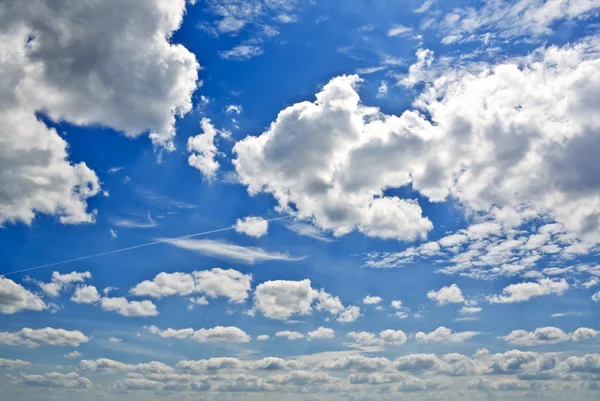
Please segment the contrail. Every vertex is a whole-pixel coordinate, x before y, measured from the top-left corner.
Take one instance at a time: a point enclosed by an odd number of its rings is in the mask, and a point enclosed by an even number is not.
[[[78,261],[90,259],[107,255],[119,253],[163,243],[167,241],[196,237],[227,231],[234,229],[234,225],[228,227],[199,233],[190,234],[178,237],[160,240],[111,251],[90,255],[62,261],[46,264],[24,269],[14,271],[2,274],[0,276],[4,275],[5,276],[20,273],[36,270],[48,267],[70,263]],[[290,215],[265,220],[268,222],[286,219],[291,217]]]

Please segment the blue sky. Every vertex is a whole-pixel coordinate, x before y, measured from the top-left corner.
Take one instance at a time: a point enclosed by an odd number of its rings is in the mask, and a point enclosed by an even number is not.
[[[13,400],[181,399],[366,400],[415,399],[597,399],[600,367],[600,261],[600,186],[598,181],[600,6],[597,0],[441,1],[332,0],[58,1],[36,0],[28,4],[9,0],[0,5],[0,224],[0,387]]]

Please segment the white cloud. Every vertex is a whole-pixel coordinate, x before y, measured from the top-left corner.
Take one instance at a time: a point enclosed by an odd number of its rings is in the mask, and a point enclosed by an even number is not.
[[[482,308],[481,307],[473,306],[463,306],[459,311],[459,313],[464,314],[476,314],[481,312],[482,310]]]
[[[109,231],[112,238],[117,238],[117,231],[112,229],[109,230]]]
[[[258,335],[256,339],[259,341],[265,341],[270,339],[270,336],[268,335]]]
[[[395,25],[395,26],[389,29],[387,33],[388,37],[400,36],[404,36],[412,32],[412,28],[407,27],[402,25]]]
[[[600,303],[600,291],[592,295],[591,299],[595,302],[598,303]]]
[[[82,355],[79,351],[75,350],[69,353],[65,354],[64,353],[64,357],[68,359],[77,359],[82,357]]]
[[[123,340],[121,338],[113,337],[109,337],[108,340],[109,342],[114,343],[121,343]]]
[[[239,115],[243,113],[243,108],[241,105],[237,105],[231,104],[226,107],[226,113],[229,114],[235,114]]]
[[[334,240],[329,237],[324,233],[320,230],[309,224],[302,223],[298,222],[291,222],[285,225],[288,229],[294,232],[299,235],[304,236],[310,237],[324,242],[333,242]]]
[[[500,337],[500,338],[513,345],[528,346],[532,346],[548,344],[554,344],[567,341],[569,340],[569,335],[563,331],[555,327],[544,327],[542,328],[538,328],[533,332],[528,332],[524,330],[515,330],[506,336]]]
[[[456,284],[451,284],[453,285],[443,287],[437,291],[432,290],[427,293],[427,298],[436,301],[440,305],[444,305],[450,303],[463,303],[465,300],[460,289]]]
[[[190,274],[186,273],[160,273],[151,281],[147,280],[140,283],[130,290],[130,294],[138,296],[147,296],[158,298],[175,295],[185,296],[193,294],[201,294],[210,298],[225,297],[229,298],[229,302],[236,303],[243,303],[247,298],[251,288],[252,274],[243,274],[238,271],[231,269],[226,270],[218,268],[214,268],[210,270],[200,271],[195,271]]]
[[[77,303],[90,304],[98,302],[100,300],[100,296],[95,286],[81,286],[76,288],[74,294],[71,298],[72,301]]]
[[[209,342],[220,342],[218,341],[244,343],[251,341],[250,336],[240,329],[233,326],[224,327],[220,326],[213,327],[215,328],[194,330],[190,328],[177,330],[173,329],[161,330],[154,326],[148,326],[147,330],[164,338],[172,338],[183,339],[190,338],[200,343]]]
[[[287,331],[280,331],[275,334],[275,337],[283,337],[288,339],[289,340],[296,340],[304,338],[304,335],[298,332],[294,331],[289,331],[285,330]]]
[[[440,342],[443,343],[461,343],[474,337],[481,333],[475,331],[455,332],[445,327],[442,326],[430,333],[418,332],[415,336],[416,341],[419,343]]]
[[[113,311],[123,316],[130,317],[158,316],[158,312],[156,306],[150,300],[138,301],[129,301],[123,297],[103,297],[100,301],[101,308],[106,311]]]
[[[418,14],[424,13],[428,10],[429,10],[431,6],[435,3],[435,0],[426,0],[423,4],[413,11],[415,13],[420,13]]]
[[[534,297],[556,294],[557,295],[562,295],[569,289],[569,285],[565,279],[554,281],[550,279],[542,279],[537,282],[531,282],[512,284],[504,288],[501,295],[494,295],[487,298],[490,303],[510,303],[525,302]]]
[[[56,388],[79,389],[88,389],[92,387],[92,382],[87,378],[79,376],[76,372],[66,373],[50,372],[52,373],[46,373],[41,375],[21,373],[21,374],[18,380],[22,385],[26,385],[38,387]]]
[[[154,361],[148,363],[128,364],[104,358],[93,360],[81,360],[78,367],[83,371],[98,372],[133,372],[148,373],[167,374],[173,371],[171,367],[160,362]]]
[[[384,300],[380,297],[376,296],[369,296],[371,295],[367,296],[363,299],[363,304],[367,304],[369,305],[374,304],[378,304]]]
[[[256,43],[246,43],[238,45],[229,50],[219,52],[219,55],[223,58],[229,60],[245,60],[262,55],[263,53],[263,49],[262,44]]]
[[[43,111],[54,121],[67,121],[80,126],[99,125],[111,127],[131,137],[148,132],[155,145],[171,149],[176,115],[186,114],[192,107],[191,97],[196,88],[198,64],[193,54],[182,46],[170,43],[170,35],[180,26],[186,4],[185,0],[164,0],[121,2],[113,0],[100,2],[84,0],[75,9],[66,1],[49,4],[49,0],[38,0],[27,5],[18,1],[4,14],[0,30],[2,59],[0,63],[0,73],[4,78],[0,93],[2,132],[0,187],[4,188],[0,203],[0,225],[6,222],[31,223],[37,214],[57,215],[63,224],[89,223],[95,221],[94,212],[87,212],[87,199],[99,193],[100,185],[97,175],[83,163],[72,163],[68,160],[67,143],[55,130],[47,127],[36,115],[36,111]],[[81,30],[81,21],[86,21],[85,29]]]
[[[321,326],[317,330],[311,331],[307,334],[308,340],[329,339],[334,338],[335,336],[335,332],[334,330],[330,328],[326,328]]]
[[[362,346],[373,346],[396,345],[402,345],[406,343],[408,338],[402,330],[393,330],[389,329],[380,332],[378,335],[374,333],[362,331],[360,332],[351,332],[346,334],[356,342],[352,343],[346,345],[356,347],[357,345]]]
[[[29,362],[17,359],[18,360],[13,360],[4,358],[0,358],[0,368],[9,369],[21,368],[26,367],[31,365],[31,363]]]
[[[590,328],[585,328],[581,327],[574,331],[571,335],[572,340],[576,342],[589,340],[594,339],[600,336],[600,331],[595,330]]]
[[[232,369],[239,367],[243,362],[238,359],[229,357],[221,357],[217,358],[213,358],[201,360],[191,360],[181,361],[177,363],[176,367],[187,372],[200,373],[205,372],[209,372],[213,373],[218,371]]]
[[[213,180],[220,166],[219,162],[215,159],[218,153],[215,143],[215,139],[219,133],[211,123],[211,120],[207,118],[203,118],[200,123],[201,125],[202,133],[192,137],[188,138],[187,147],[188,152],[191,153],[188,159],[189,165],[201,171],[204,176],[207,180]]]
[[[378,89],[377,96],[379,98],[383,98],[387,96],[388,92],[388,83],[385,81],[381,81],[381,83]]]
[[[336,320],[341,323],[351,323],[357,320],[361,315],[360,308],[357,306],[349,306],[340,313]]]
[[[163,239],[162,241],[180,248],[205,254],[212,257],[249,264],[261,263],[267,261],[297,261],[304,258],[295,258],[288,255],[275,252],[269,252],[257,247],[246,247],[235,245],[220,241],[212,240],[173,239]]]
[[[272,319],[285,320],[296,314],[303,315],[309,315],[312,311],[312,304],[318,295],[317,291],[312,289],[310,280],[306,279],[301,281],[287,281],[283,280],[269,281],[259,284],[256,288],[254,294],[254,309],[261,313],[265,316]]]
[[[238,219],[234,227],[236,232],[245,234],[252,237],[259,238],[267,234],[269,225],[268,221],[260,217],[250,217],[252,216],[241,219]]]
[[[0,313],[5,314],[13,314],[25,310],[30,310],[39,311],[47,309],[47,306],[43,300],[38,296],[29,291],[22,286],[7,278],[0,276]]]
[[[385,188],[402,186],[402,174],[380,175],[371,168],[363,168],[362,146],[381,137],[379,130],[388,127],[381,121],[366,122],[367,117],[374,117],[376,110],[362,105],[354,87],[361,81],[357,76],[343,76],[331,80],[317,96],[317,101],[298,103],[282,111],[268,130],[258,137],[248,137],[236,144],[234,148],[237,157],[234,161],[241,182],[247,185],[250,193],[268,192],[274,195],[283,210],[302,219],[311,219],[320,228],[333,231],[338,237],[357,229],[369,236],[410,240],[425,237],[432,227],[431,221],[422,217],[422,211],[416,201],[406,200],[395,197],[378,197]],[[337,174],[338,170],[348,173]],[[296,209],[289,207],[292,202]]]
[[[64,346],[77,347],[82,343],[87,343],[90,339],[81,332],[77,330],[72,331],[47,327],[42,329],[37,329],[24,328],[17,332],[0,332],[0,344],[15,346],[24,346],[30,348],[35,348],[48,345],[53,346]]]
[[[51,280],[49,283],[37,282],[46,295],[52,297],[58,297],[62,291],[68,289],[75,283],[81,283],[88,279],[92,278],[91,272],[74,272],[76,271],[66,274],[62,274],[58,272],[53,272]]]

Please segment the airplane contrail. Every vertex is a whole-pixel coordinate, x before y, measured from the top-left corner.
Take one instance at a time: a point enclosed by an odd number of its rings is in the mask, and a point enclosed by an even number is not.
[[[170,240],[175,240],[196,237],[227,231],[234,229],[234,225],[228,227],[199,233],[195,233],[173,238],[164,239],[120,249],[100,253],[76,258],[52,263],[46,264],[24,269],[22,269],[6,273],[0,275],[6,276],[40,269],[48,267],[60,265],[93,258],[119,253],[163,243]],[[284,216],[265,220],[268,222],[290,218],[289,214],[288,216]]]

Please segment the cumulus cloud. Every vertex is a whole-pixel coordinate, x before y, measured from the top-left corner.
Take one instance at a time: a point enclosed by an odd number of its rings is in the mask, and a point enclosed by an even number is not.
[[[88,389],[92,387],[92,383],[89,379],[79,376],[77,372],[65,373],[52,372],[40,375],[34,374],[29,374],[21,373],[21,376],[16,380],[23,385],[38,387],[55,388],[80,389]]]
[[[90,272],[77,272],[73,271],[73,272],[66,274],[62,274],[58,272],[53,272],[50,283],[38,282],[37,283],[47,296],[54,297],[58,297],[62,291],[69,289],[73,284],[78,283],[83,283],[85,280],[93,278]]]
[[[76,359],[81,358],[83,354],[76,350],[75,350],[71,352],[63,355],[65,358],[70,359]]]
[[[163,239],[162,241],[180,248],[204,254],[213,257],[221,259],[230,260],[241,263],[251,264],[260,263],[268,261],[296,261],[304,259],[302,258],[296,258],[285,254],[274,252],[269,252],[257,247],[246,247],[230,244],[226,242],[213,240],[174,239]]]
[[[416,341],[419,343],[440,342],[441,343],[461,343],[466,341],[480,334],[480,333],[475,331],[455,332],[445,327],[442,326],[430,333],[418,332],[415,336]]]
[[[95,286],[80,286],[82,287],[77,287],[71,299],[73,302],[87,304],[92,304],[97,302],[100,300],[100,296]]]
[[[494,295],[487,298],[490,303],[512,303],[525,302],[535,297],[547,295],[562,295],[569,289],[569,285],[565,279],[555,280],[545,278],[535,282],[529,282],[514,284],[512,284],[504,288],[501,295]]]
[[[370,305],[374,304],[378,304],[384,300],[380,297],[376,296],[369,296],[371,295],[367,296],[363,299],[363,304]]]
[[[230,342],[245,343],[251,340],[250,336],[240,329],[232,326],[225,327],[221,326],[217,326],[213,328],[195,330],[190,328],[177,330],[173,329],[161,330],[155,326],[150,326],[146,329],[152,333],[164,338],[172,338],[183,339],[190,338],[200,343],[209,342],[217,342],[221,341]]]
[[[553,327],[544,327],[542,328],[538,328],[532,332],[528,332],[524,330],[515,330],[506,336],[500,337],[502,339],[514,345],[529,346],[533,346],[547,344],[554,344],[567,341],[569,340],[569,335],[560,329]]]
[[[581,327],[574,331],[571,335],[572,340],[576,342],[589,340],[597,338],[600,334],[600,331],[595,330],[590,328],[585,328]]]
[[[13,360],[4,358],[0,358],[0,368],[9,369],[21,368],[32,365],[31,364],[30,362],[29,362],[17,359],[18,360]]]
[[[252,237],[259,238],[267,234],[269,225],[268,221],[260,217],[254,217],[250,216],[242,219],[238,219],[234,227],[236,232],[245,234]]]
[[[160,273],[151,280],[147,280],[140,283],[130,290],[131,294],[137,296],[147,296],[158,298],[175,295],[185,296],[195,294],[201,294],[206,297],[211,298],[224,297],[228,298],[230,303],[243,303],[247,298],[251,288],[252,274],[244,274],[232,269],[226,269],[214,268],[210,270],[200,271],[195,271],[191,273]]]
[[[335,337],[335,332],[334,330],[330,328],[320,327],[313,331],[311,331],[307,334],[308,340],[331,339]]]
[[[57,215],[63,224],[87,223],[95,221],[94,212],[87,212],[87,199],[99,193],[101,184],[95,173],[84,163],[72,163],[68,158],[67,143],[54,129],[48,128],[35,114],[41,110],[53,121],[66,121],[80,126],[99,125],[110,127],[131,137],[147,132],[155,145],[173,150],[175,116],[186,114],[192,107],[191,95],[196,90],[199,66],[193,54],[182,46],[170,43],[171,35],[181,24],[186,4],[185,0],[161,0],[124,2],[114,1],[80,1],[74,8],[70,0],[55,2],[37,0],[28,5],[15,0],[5,4],[0,23],[1,50],[0,73],[4,78],[0,90],[0,105],[2,125],[0,158],[3,162],[0,185],[4,190],[0,200],[0,225],[6,222],[21,222],[30,224],[37,214]]]
[[[130,317],[158,316],[158,312],[156,306],[150,300],[138,301],[130,301],[123,297],[105,297],[100,300],[100,307],[106,311],[113,311],[123,316]]]
[[[463,303],[465,300],[460,289],[456,284],[451,284],[453,285],[443,287],[437,291],[432,290],[427,293],[427,297],[431,300],[436,301],[440,305],[444,305],[450,303]]]
[[[422,216],[422,211],[416,201],[402,199],[395,197],[380,197],[384,188],[391,186],[398,187],[402,181],[401,174],[393,174],[372,180],[379,175],[367,168],[363,173],[357,167],[365,160],[360,153],[362,145],[381,137],[378,129],[386,129],[386,125],[378,120],[372,123],[366,123],[367,117],[374,117],[376,110],[362,105],[355,88],[360,80],[357,76],[343,76],[331,80],[317,96],[317,101],[298,103],[280,112],[277,119],[266,132],[257,137],[249,137],[237,143],[234,148],[237,157],[234,161],[239,177],[252,195],[262,191],[272,193],[280,204],[281,209],[300,218],[311,219],[320,228],[333,231],[338,237],[357,229],[369,236],[407,240],[425,237],[432,228],[431,222]],[[348,172],[343,174],[336,174],[340,171]],[[292,202],[296,208],[289,207]]]
[[[220,166],[219,162],[215,159],[218,153],[215,143],[216,137],[219,133],[211,123],[211,120],[207,118],[203,118],[200,123],[201,125],[202,133],[192,137],[188,138],[187,147],[188,152],[191,153],[188,159],[189,165],[201,171],[205,178],[210,181],[214,179]]]
[[[280,331],[275,334],[275,337],[281,337],[286,338],[289,340],[296,340],[304,338],[304,334],[294,331],[289,331],[285,330],[287,331]]]
[[[360,316],[360,309],[355,306],[344,307],[339,298],[333,296],[322,290],[318,291],[312,288],[310,279],[306,279],[299,281],[292,281],[282,280],[268,281],[260,284],[256,287],[253,298],[254,302],[253,310],[259,312],[268,318],[280,320],[286,320],[295,315],[306,315],[311,314],[314,308],[321,311],[325,311],[332,315],[337,315],[337,320],[342,323],[353,322]]]
[[[22,286],[7,278],[0,276],[0,313],[5,314],[13,314],[25,310],[41,311],[47,309],[47,306],[43,300],[38,296],[26,289]]]
[[[36,348],[42,346],[63,346],[78,347],[80,344],[89,342],[89,338],[80,331],[76,330],[71,331],[62,329],[56,329],[47,327],[42,329],[38,329],[24,328],[17,332],[0,332],[0,344],[15,346],[22,346],[30,348]]]
[[[378,334],[363,331],[357,332],[351,332],[346,335],[353,339],[354,343],[346,344],[354,347],[361,346],[374,346],[397,345],[402,345],[406,343],[408,338],[402,330],[395,330],[390,329],[382,331]]]
[[[148,363],[128,364],[104,358],[93,360],[81,360],[78,367],[83,371],[96,372],[129,372],[152,373],[170,373],[174,370],[171,367],[160,362],[154,361]]]

